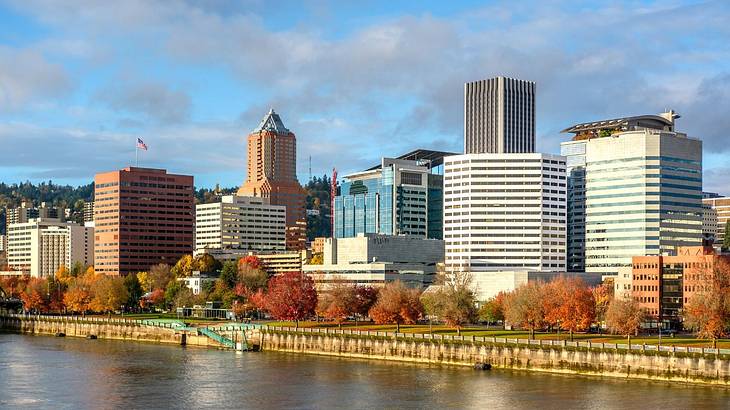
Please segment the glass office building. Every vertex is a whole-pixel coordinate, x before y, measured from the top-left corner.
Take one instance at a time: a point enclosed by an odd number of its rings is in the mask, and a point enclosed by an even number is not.
[[[340,186],[340,193],[335,199],[335,216],[334,237],[339,238],[353,237],[363,233],[374,233],[388,235],[404,235],[436,239],[442,239],[443,176],[432,173],[433,169],[421,161],[387,158],[383,158],[379,167],[346,176]]]

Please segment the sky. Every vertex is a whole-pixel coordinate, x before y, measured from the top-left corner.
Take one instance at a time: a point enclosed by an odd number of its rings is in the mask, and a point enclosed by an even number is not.
[[[384,156],[394,157],[416,148],[461,152],[463,148],[463,83],[500,75],[537,82],[537,145],[540,152],[559,153],[559,143],[570,138],[559,131],[577,123],[631,115],[656,114],[670,108],[681,114],[676,129],[704,141],[704,190],[730,194],[730,162],[730,6],[730,2],[633,1],[617,2],[560,1],[481,2],[471,1],[215,1],[82,1],[0,1],[0,181],[10,183],[31,180],[77,185],[92,182],[94,174],[134,165],[136,137],[143,138],[150,150],[140,153],[140,166],[165,168],[174,173],[194,174],[197,187],[239,186],[246,175],[246,136],[272,107],[297,137],[298,178],[305,183],[311,174],[321,176],[336,167],[340,175],[368,168]]]

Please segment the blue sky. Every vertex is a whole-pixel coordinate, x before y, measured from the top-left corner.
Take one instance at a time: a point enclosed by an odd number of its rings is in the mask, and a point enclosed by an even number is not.
[[[625,2],[541,1],[531,2],[385,1],[381,2],[161,1],[126,0],[121,2],[0,0],[0,182],[52,180],[75,185],[91,181],[95,173],[133,164],[135,137],[142,137],[151,149],[141,155],[141,164],[195,175],[197,186],[238,186],[245,178],[245,138],[272,106],[298,138],[298,176],[304,182],[309,178],[308,163],[311,155],[313,175],[321,175],[336,167],[341,175],[368,167],[382,156],[395,156],[418,147],[455,151],[462,150],[463,82],[503,75],[536,81],[538,149],[558,153],[563,129],[578,122],[629,115],[658,113],[672,107],[682,115],[676,128],[704,141],[705,189],[730,194],[727,138],[730,119],[730,2],[629,1]]]

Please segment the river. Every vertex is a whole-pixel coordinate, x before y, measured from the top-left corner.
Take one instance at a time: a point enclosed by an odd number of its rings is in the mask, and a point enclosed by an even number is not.
[[[571,409],[706,409],[730,407],[730,390],[677,384],[495,370],[483,372],[466,368],[377,362],[268,352],[245,353],[142,343],[33,336],[0,333],[0,408],[65,408],[69,409],[100,408],[241,408],[264,409],[293,408],[482,408],[493,409],[550,408]]]

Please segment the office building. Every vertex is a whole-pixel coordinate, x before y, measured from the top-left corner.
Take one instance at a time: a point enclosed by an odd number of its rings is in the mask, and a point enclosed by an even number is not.
[[[495,78],[466,83],[464,87],[464,150],[465,154],[490,153],[531,153],[535,151],[535,82],[506,78],[500,76]]]
[[[285,127],[279,115],[272,109],[263,119],[257,128],[248,135],[248,148],[247,179],[238,191],[238,196],[246,196],[263,197],[269,199],[271,205],[282,205],[286,207],[287,227],[287,249],[296,250],[303,250],[306,246],[306,218],[305,213],[306,193],[297,180],[296,171],[296,139],[295,134]]]
[[[286,244],[286,206],[271,205],[268,198],[232,196],[222,196],[221,202],[196,205],[195,246],[196,254],[204,249],[233,249],[251,251],[284,251]]]
[[[445,265],[447,271],[471,272],[476,283],[480,272],[499,271],[549,271],[564,272],[566,268],[566,172],[565,156],[536,153],[519,154],[470,154],[447,157],[445,161],[444,178],[444,217]]]
[[[713,279],[715,272],[715,267],[723,258],[726,264],[730,262],[730,257],[717,255],[711,247],[679,247],[674,255],[637,256],[632,258],[631,295],[654,321],[664,323],[665,327],[677,328],[681,320],[681,311],[694,295],[706,287]]]
[[[569,270],[617,274],[621,267],[631,266],[631,259],[635,254],[652,255],[675,252],[678,246],[700,246],[702,237],[701,176],[702,151],[701,142],[674,131],[674,120],[679,116],[671,111],[657,116],[651,115],[616,119],[579,124],[563,131],[576,134],[572,141],[561,144],[561,151],[567,158],[571,168],[569,219]]]
[[[38,218],[33,218],[26,222],[12,224],[8,226],[7,239],[7,261],[10,268],[17,271],[23,271],[34,277],[45,277],[52,276],[62,266],[69,268],[79,262],[85,266],[93,264],[94,246],[93,236],[94,228],[71,223],[64,222],[57,218],[48,219]]]
[[[125,275],[147,270],[153,265],[161,263],[174,264],[182,255],[193,253],[194,237],[194,184],[192,176],[171,174],[162,169],[129,167],[119,170],[95,175],[94,221],[95,227],[95,253],[94,264],[96,272],[111,275]]]
[[[356,237],[360,234],[404,235],[423,238],[442,239],[443,176],[438,174],[442,168],[443,158],[450,153],[425,150],[417,150],[396,158],[382,158],[381,164],[364,171],[345,176],[334,204],[334,236],[338,238]]]
[[[6,227],[12,224],[29,222],[32,219],[42,218],[45,219],[58,219],[63,221],[65,215],[63,211],[44,202],[38,207],[33,206],[31,202],[22,202],[19,207],[10,207],[6,208]]]
[[[442,240],[420,238],[416,237],[369,234],[360,234],[356,237],[344,238],[327,238],[324,243],[323,254],[323,265],[304,265],[301,270],[313,278],[318,288],[325,290],[330,283],[341,282],[359,285],[382,286],[386,283],[398,280],[411,287],[424,288],[433,282],[437,267],[444,257],[444,244]]]
[[[703,232],[710,234],[714,233],[713,236],[716,248],[721,247],[725,237],[727,223],[730,218],[730,197],[719,197],[714,197],[704,198],[702,201],[704,213],[703,224]]]

